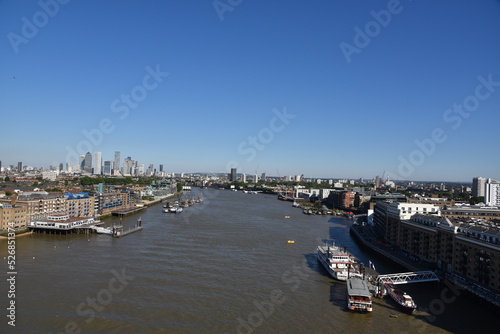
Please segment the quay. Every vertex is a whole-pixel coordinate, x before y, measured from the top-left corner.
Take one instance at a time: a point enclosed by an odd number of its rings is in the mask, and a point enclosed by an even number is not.
[[[460,276],[449,273],[445,273],[439,277],[437,273],[429,271],[426,263],[414,261],[410,263],[408,258],[402,254],[393,250],[387,245],[379,241],[371,227],[367,225],[356,222],[350,226],[350,233],[356,241],[380,255],[412,271],[412,273],[403,273],[391,275],[379,275],[380,278],[376,277],[371,277],[379,283],[386,281],[390,281],[394,280],[400,284],[422,281],[435,281],[445,279],[456,287],[467,292],[472,296],[484,301],[488,302],[496,307],[500,307],[500,294],[495,292],[476,283],[471,282]]]
[[[137,212],[144,210],[147,207],[145,206],[138,206],[136,207],[131,207],[123,208],[112,211],[112,215],[117,216],[123,217],[124,216],[130,215]]]

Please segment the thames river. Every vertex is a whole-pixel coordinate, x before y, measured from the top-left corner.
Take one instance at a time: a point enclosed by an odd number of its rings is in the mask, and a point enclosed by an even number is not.
[[[419,309],[412,315],[403,314],[389,301],[375,298],[372,314],[348,313],[345,303],[345,283],[334,281],[318,263],[315,254],[317,245],[333,238],[367,265],[370,259],[381,273],[400,272],[404,270],[358,246],[349,235],[350,220],[328,216],[307,216],[287,202],[277,201],[276,196],[219,190],[194,189],[184,195],[197,197],[202,191],[204,202],[185,209],[181,214],[162,213],[162,205],[157,205],[123,219],[123,226],[133,226],[141,216],[144,230],[117,239],[104,235],[77,235],[57,236],[37,234],[16,238],[16,282],[15,291],[16,327],[8,326],[9,284],[4,278],[0,291],[3,313],[0,333],[451,333],[487,332],[500,327],[498,314],[459,291],[437,283],[411,284],[404,287],[417,303]],[[0,241],[3,277],[7,278],[7,240]],[[116,217],[105,220],[107,226],[120,222]]]

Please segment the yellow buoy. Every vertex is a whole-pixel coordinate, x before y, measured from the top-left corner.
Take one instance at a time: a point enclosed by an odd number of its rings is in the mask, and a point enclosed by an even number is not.
[[[290,218],[290,216],[285,216],[286,219]]]
[[[289,244],[293,244],[296,242],[293,240],[288,240],[287,243]]]

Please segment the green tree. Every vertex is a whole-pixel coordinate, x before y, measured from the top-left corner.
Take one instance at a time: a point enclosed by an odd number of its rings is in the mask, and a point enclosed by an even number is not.
[[[177,192],[181,192],[183,188],[183,185],[181,183],[177,183],[176,187],[177,185]]]

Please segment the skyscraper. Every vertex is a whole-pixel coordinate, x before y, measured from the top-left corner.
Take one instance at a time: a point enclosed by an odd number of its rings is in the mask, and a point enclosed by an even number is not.
[[[90,173],[92,173],[92,154],[89,152],[88,151],[85,155],[84,164],[84,171]]]
[[[164,171],[163,168],[163,164],[160,164],[159,167],[159,172],[163,172]],[[1,167],[1,163],[0,161],[0,165]]]
[[[113,167],[115,172],[119,173],[121,172],[120,167],[120,153],[119,151],[115,151],[114,156],[114,162]]]
[[[100,175],[102,172],[102,152],[95,152],[94,155],[94,166],[93,164],[94,169],[93,173],[97,175]]]
[[[17,168],[18,172],[21,172],[23,168],[23,166],[22,162],[18,162],[18,167]]]
[[[486,179],[482,177],[475,177],[473,178],[472,189],[472,196],[477,197],[481,197],[485,196],[485,191]]]
[[[108,160],[106,161],[104,161],[103,170],[103,174],[106,175],[111,175],[112,170],[113,166],[112,167],[113,162]]]
[[[237,180],[236,176],[237,172],[237,169],[235,168],[231,168],[231,172],[229,176],[229,181],[232,182],[233,182]]]

